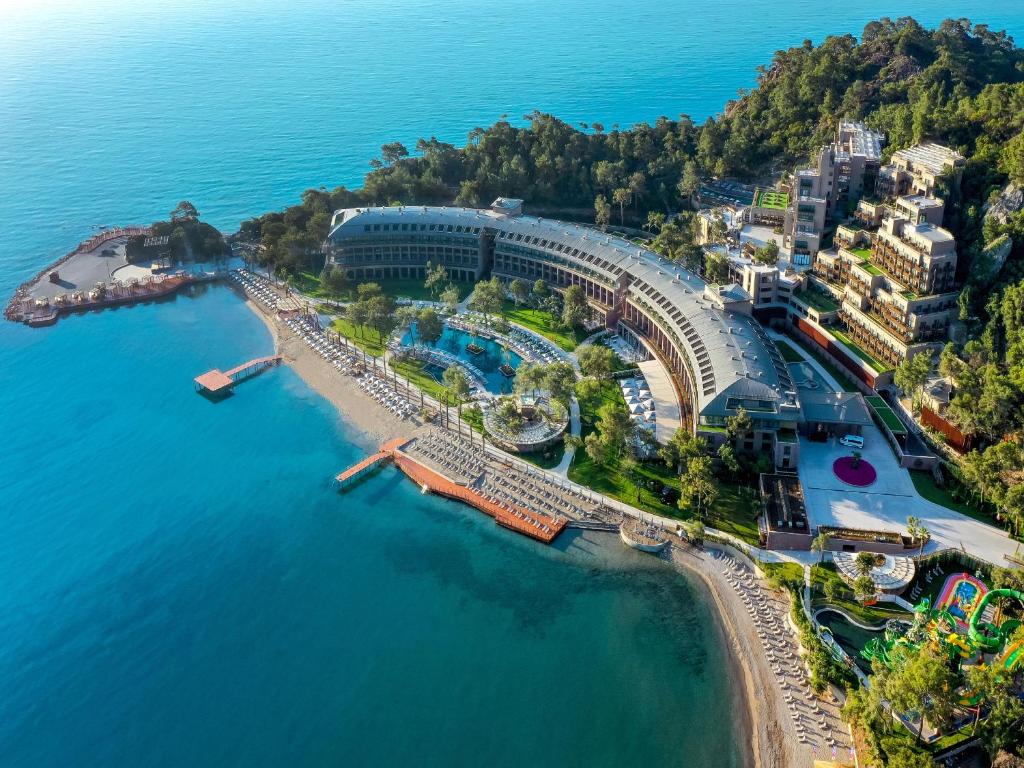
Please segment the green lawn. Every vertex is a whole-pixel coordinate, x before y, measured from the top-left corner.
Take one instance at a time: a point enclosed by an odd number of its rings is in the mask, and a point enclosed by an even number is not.
[[[659,459],[639,463],[636,482],[620,472],[617,465],[603,466],[594,463],[582,448],[576,452],[568,473],[569,479],[594,490],[650,513],[683,520],[691,518],[693,513],[680,510],[676,505],[662,503],[660,496],[662,484],[679,491],[679,477]],[[705,522],[710,526],[731,534],[755,546],[760,543],[756,518],[759,508],[755,494],[738,486],[720,483],[718,487],[719,495]],[[625,403],[615,381],[604,381],[593,396],[580,399],[582,436],[593,431],[597,410],[606,403],[619,403],[624,409]]]
[[[869,261],[865,260],[858,265],[870,274],[874,276],[880,276],[884,273]]]
[[[794,295],[796,299],[803,302],[819,312],[832,312],[839,309],[839,304],[830,296],[821,291],[811,289],[807,289],[799,293]]]
[[[799,348],[805,351],[807,355],[819,362],[822,366],[843,389],[845,392],[855,392],[859,391],[853,380],[847,372],[836,364],[822,351],[820,352],[797,339],[792,337],[787,337],[787,340]]]
[[[288,282],[291,285],[297,290],[314,297],[321,298],[326,298],[327,294],[322,291],[320,280],[318,276],[310,271],[305,271],[289,277]]]
[[[804,581],[803,572],[802,564],[790,562],[779,563],[773,562],[764,562],[757,565],[765,574],[768,578],[776,581],[781,584],[787,582],[797,584],[801,589]]]
[[[616,465],[602,466],[594,464],[582,448],[575,455],[568,473],[569,479],[606,495],[650,513],[681,520],[693,518],[692,512],[680,510],[678,506],[663,503],[659,495],[662,484],[679,491],[679,478],[663,462],[656,460],[640,463],[638,470],[639,486],[619,471]],[[709,526],[726,532],[754,546],[760,545],[756,516],[759,511],[757,502],[749,499],[742,487],[718,483],[718,497],[704,522]]]
[[[559,321],[548,312],[528,307],[517,307],[512,301],[506,301],[504,308],[504,315],[507,320],[525,327],[541,335],[550,340],[566,351],[573,351],[588,334],[581,326],[570,330],[564,329]]]
[[[331,329],[344,336],[368,354],[379,357],[384,354],[386,338],[381,342],[376,332],[369,329],[357,329],[351,322],[344,318],[336,318],[331,325]]]
[[[906,434],[906,428],[884,399],[877,395],[873,395],[866,398],[869,405],[890,430],[895,435]]]
[[[551,469],[557,466],[561,461],[564,456],[565,450],[564,443],[560,442],[543,451],[528,453],[516,454],[520,459],[543,469]]]
[[[873,626],[892,618],[912,618],[912,614],[897,607],[893,604],[881,603],[871,606],[865,606],[855,600],[852,590],[841,578],[831,563],[812,566],[812,606],[816,608],[832,605],[844,610],[859,621]],[[833,602],[827,601],[824,596],[824,584],[832,581],[836,586],[838,596]]]
[[[447,391],[444,386],[433,377],[430,373],[426,371],[424,362],[419,360],[405,360],[401,361],[392,361],[389,366],[401,376],[405,377],[431,397],[441,401]]]
[[[878,360],[864,350],[847,336],[844,332],[834,328],[829,328],[830,333],[856,356],[865,362],[878,373],[888,371],[891,367]]]
[[[718,488],[718,497],[712,508],[707,521],[710,526],[731,534],[754,546],[760,546],[760,539],[756,518],[760,511],[760,506],[756,496],[752,489],[748,490],[741,486],[719,483]]]
[[[863,260],[867,260],[871,255],[871,249],[866,247],[860,247],[856,248],[847,248],[846,250]]]
[[[935,482],[931,472],[910,470],[910,475],[916,490],[919,495],[929,501],[985,523],[998,527],[1002,527],[992,516],[976,506],[956,499],[947,489],[938,487]]]
[[[788,207],[789,201],[789,195],[783,192],[773,191],[761,191],[758,196],[755,206],[771,209],[780,210],[784,210]]]
[[[775,340],[776,347],[778,348],[783,358],[786,363],[797,363],[804,362],[805,358],[795,349],[785,341],[781,340]]]

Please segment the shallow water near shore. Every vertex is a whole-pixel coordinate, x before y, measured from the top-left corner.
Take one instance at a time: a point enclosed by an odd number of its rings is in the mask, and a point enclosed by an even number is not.
[[[549,549],[499,528],[488,518],[460,505],[424,495],[394,469],[385,469],[342,496],[333,489],[332,475],[365,453],[330,406],[284,366],[247,381],[223,402],[212,403],[194,393],[191,376],[270,351],[270,334],[230,288],[215,285],[174,301],[67,318],[49,330],[3,326],[7,363],[0,371],[0,406],[9,447],[0,469],[3,535],[0,539],[0,668],[0,764],[13,766],[356,765],[587,765],[662,764],[743,765],[747,751],[733,742],[735,691],[702,587],[605,535],[567,536]]]

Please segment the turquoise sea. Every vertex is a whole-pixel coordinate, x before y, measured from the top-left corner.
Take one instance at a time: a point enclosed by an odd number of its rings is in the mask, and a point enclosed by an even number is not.
[[[747,758],[734,722],[737,692],[710,606],[699,585],[605,539],[571,536],[546,549],[498,528],[475,512],[419,493],[391,469],[339,497],[329,478],[369,448],[286,367],[243,384],[234,397],[215,405],[193,394],[192,375],[269,351],[270,336],[228,288],[214,287],[166,302],[81,316],[40,331],[0,323],[0,586],[0,766],[676,765],[737,767]],[[775,49],[834,32],[857,32],[872,16],[912,14],[927,22],[964,14],[1024,36],[1024,8],[1017,2],[737,0],[715,3],[510,0],[487,6],[463,0],[270,3],[266,0],[176,0],[146,3],[46,1],[0,4],[0,290],[4,294],[101,225],[152,221],[187,197],[214,223],[230,231],[244,217],[291,202],[306,186],[356,184],[381,143],[430,135],[461,143],[470,128],[539,108],[575,121],[627,124],[685,112],[702,119],[744,86]]]

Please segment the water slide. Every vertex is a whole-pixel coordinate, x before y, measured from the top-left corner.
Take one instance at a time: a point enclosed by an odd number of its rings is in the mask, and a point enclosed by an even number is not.
[[[989,603],[994,599],[1013,598],[1024,604],[1024,593],[1009,589],[994,589],[985,593],[978,602],[970,618],[968,630],[969,638],[987,653],[997,653],[1006,641],[1010,633],[1020,623],[1012,620],[1003,623],[1001,627],[997,627],[991,623],[982,621],[982,616]]]
[[[1008,646],[998,662],[1009,672],[1013,672],[1018,667],[1024,664],[1024,641],[1020,641]]]

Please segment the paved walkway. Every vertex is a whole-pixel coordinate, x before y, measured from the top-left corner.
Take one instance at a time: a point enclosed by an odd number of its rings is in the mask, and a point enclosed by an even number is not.
[[[814,443],[801,438],[798,471],[804,489],[805,503],[812,525],[829,525],[905,533],[907,516],[917,516],[933,537],[925,548],[926,552],[945,548],[958,549],[991,563],[1006,567],[1006,556],[1016,551],[1017,543],[1001,530],[924,499],[917,493],[908,470],[900,467],[887,441],[876,426],[864,428],[865,446],[861,453],[878,471],[878,479],[868,488],[858,488],[843,483],[832,472],[832,461],[851,452],[833,440],[827,443]],[[843,389],[817,360],[810,357],[796,344],[789,343],[837,392]],[[771,338],[791,341],[774,330],[766,329]]]
[[[834,460],[851,452],[834,440],[824,443],[816,443],[801,439],[801,454],[798,471],[811,524],[906,533],[907,516],[916,516],[931,534],[931,540],[925,548],[926,552],[947,548],[960,550],[999,566],[1009,565],[1006,556],[1014,553],[1018,544],[1004,531],[929,501],[918,495],[908,470],[899,467],[890,447],[877,426],[864,428],[865,445],[861,453],[876,469],[878,476],[873,485],[863,488],[846,485],[831,471]]]
[[[581,432],[580,408],[577,400],[573,398],[570,403],[570,422],[569,426],[570,434],[579,438]],[[566,445],[563,456],[558,465],[551,469],[551,473],[566,477],[575,453],[575,449]]]

